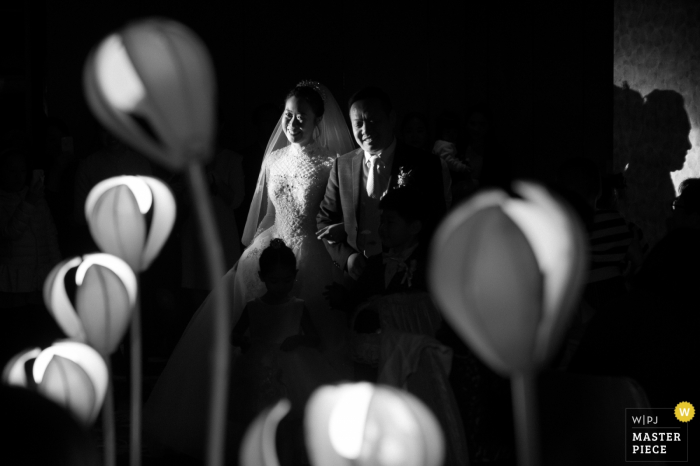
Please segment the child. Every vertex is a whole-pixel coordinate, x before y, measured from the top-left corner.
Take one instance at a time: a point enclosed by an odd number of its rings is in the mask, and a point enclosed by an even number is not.
[[[436,133],[438,137],[433,146],[432,152],[444,160],[453,176],[457,175],[468,176],[471,172],[470,159],[459,156],[456,145],[459,131],[459,118],[451,112],[446,111],[437,117],[436,126]]]
[[[276,364],[279,352],[289,352],[300,346],[318,347],[319,339],[303,300],[290,296],[297,274],[296,259],[291,249],[287,247],[281,239],[273,239],[261,255],[259,262],[260,268],[259,275],[267,290],[264,295],[249,302],[243,312],[231,335],[231,343],[241,348],[244,355],[238,363],[246,370],[253,370],[254,373],[247,374],[247,382],[255,386],[255,393],[258,399],[252,414],[257,414],[264,408],[281,398],[287,396],[286,387],[280,383],[279,373],[283,369]]]
[[[231,418],[243,430],[261,411],[283,398],[289,399],[292,403],[292,411],[286,423],[290,427],[282,429],[287,433],[286,454],[299,458],[302,454],[294,445],[304,440],[295,438],[304,429],[292,427],[300,423],[306,401],[314,389],[322,384],[336,381],[336,375],[317,350],[320,340],[303,300],[290,296],[297,274],[295,254],[282,240],[277,238],[270,241],[270,245],[262,252],[259,261],[259,275],[267,290],[264,295],[249,302],[231,335],[231,343],[241,348],[243,354],[236,362],[233,370],[231,397]]]

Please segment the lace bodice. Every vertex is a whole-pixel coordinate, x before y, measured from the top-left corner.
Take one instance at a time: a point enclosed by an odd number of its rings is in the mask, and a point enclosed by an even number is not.
[[[329,174],[335,155],[329,150],[316,143],[312,143],[302,148],[292,145],[283,148],[271,154],[266,168],[268,172],[268,195],[275,208],[275,225],[279,236],[293,249],[298,248],[305,237],[312,236],[316,230],[316,216],[324,195]]]

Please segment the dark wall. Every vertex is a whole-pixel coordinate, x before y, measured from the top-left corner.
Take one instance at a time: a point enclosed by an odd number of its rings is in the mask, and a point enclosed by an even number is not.
[[[400,114],[413,110],[425,112],[432,118],[446,108],[462,111],[474,102],[487,101],[496,114],[496,124],[505,150],[512,154],[515,173],[546,176],[561,158],[584,153],[593,156],[609,151],[604,116],[609,111],[610,51],[612,14],[605,8],[523,2],[516,6],[499,2],[471,5],[467,2],[439,0],[397,3],[389,2],[223,2],[211,0],[158,2],[57,0],[47,6],[47,57],[50,112],[65,119],[74,129],[77,151],[85,154],[95,143],[81,89],[82,65],[89,50],[100,38],[131,19],[156,14],[178,19],[196,31],[210,48],[217,71],[221,101],[232,122],[235,142],[241,146],[252,139],[249,114],[256,105],[265,101],[280,102],[285,91],[301,79],[316,79],[326,84],[342,104],[353,91],[370,83],[388,89]]]
[[[31,2],[3,2],[0,6],[0,140],[3,147],[17,138],[28,137],[30,141],[37,141],[39,122],[42,117],[41,99],[45,61],[46,40],[45,21],[45,0],[35,0]]]

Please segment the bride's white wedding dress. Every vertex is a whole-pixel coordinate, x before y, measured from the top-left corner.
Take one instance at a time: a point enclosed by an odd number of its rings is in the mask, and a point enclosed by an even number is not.
[[[258,261],[262,252],[273,238],[281,238],[294,252],[297,259],[298,275],[292,294],[304,300],[313,320],[321,335],[324,350],[342,350],[338,346],[342,341],[343,315],[336,311],[331,311],[322,293],[332,281],[333,269],[332,261],[323,244],[316,236],[316,216],[324,196],[329,173],[336,155],[330,150],[315,142],[303,147],[289,145],[270,154],[262,169],[267,171],[267,213],[258,230],[262,230],[242,255],[235,272],[233,304],[234,312],[233,319],[237,320],[243,308],[248,301],[265,293],[264,285],[258,277]],[[265,228],[272,218],[274,222],[270,227]],[[230,278],[234,271],[226,275]]]
[[[266,293],[258,275],[260,255],[272,239],[279,237],[294,251],[299,271],[292,295],[304,300],[321,338],[321,353],[326,364],[300,364],[298,376],[322,381],[349,379],[353,372],[347,356],[347,340],[343,314],[330,309],[322,294],[325,287],[332,282],[334,265],[322,242],[316,238],[316,216],[324,195],[330,170],[336,156],[352,149],[352,140],[336,102],[332,101],[334,113],[328,118],[329,100],[327,96],[326,103],[325,127],[320,128],[322,137],[304,147],[286,143],[279,124],[270,140],[259,178],[258,187],[243,237],[244,244],[255,233],[254,238],[234,267],[225,275],[218,286],[225,286],[231,305],[231,330],[239,318],[247,302]],[[207,427],[211,371],[212,331],[214,323],[214,307],[211,293],[194,315],[175,349],[144,407],[144,434],[152,443],[199,458],[203,457]],[[235,438],[243,426],[229,425],[229,436]],[[233,399],[230,404],[247,402]],[[232,368],[237,357],[233,354]]]

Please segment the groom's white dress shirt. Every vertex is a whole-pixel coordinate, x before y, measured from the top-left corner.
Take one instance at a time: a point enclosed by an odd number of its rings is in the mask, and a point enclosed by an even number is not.
[[[363,188],[360,194],[360,216],[358,230],[357,245],[360,251],[367,257],[382,253],[380,238],[378,234],[378,230],[380,222],[380,215],[378,206],[380,199],[374,199],[369,196],[366,188],[370,172],[371,159],[372,155],[365,151],[362,167],[363,167],[363,178],[362,176]],[[383,165],[381,168],[381,175],[377,180],[382,183],[381,189],[382,197],[387,193],[396,145],[396,139],[394,139],[390,146],[377,154],[380,158]]]

